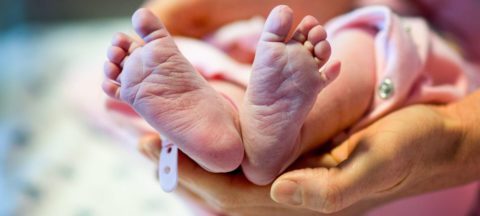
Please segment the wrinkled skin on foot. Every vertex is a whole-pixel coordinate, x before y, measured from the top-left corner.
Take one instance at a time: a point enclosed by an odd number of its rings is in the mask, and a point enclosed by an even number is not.
[[[138,42],[123,34],[117,35],[109,49],[109,62],[106,63],[105,70],[108,80],[104,87],[107,94],[120,99],[128,103],[154,128],[177,144],[183,151],[207,169],[213,172],[228,172],[238,167],[243,159],[243,150],[236,113],[228,101],[213,89],[196,71],[180,52],[169,33],[160,21],[149,11],[145,9],[139,9],[131,19],[136,32],[143,40]]]
[[[337,77],[339,70],[339,63],[327,66],[322,74],[319,69],[324,66],[330,56],[330,46],[326,39],[326,32],[316,19],[310,16],[305,17],[294,31],[293,38],[288,39],[288,35],[292,28],[293,18],[293,12],[288,6],[277,6],[268,17],[259,43],[257,48],[250,81],[243,106],[240,112],[241,122],[246,154],[246,159],[242,165],[243,170],[248,179],[257,184],[268,184],[291,163],[300,155],[300,130],[317,97],[318,93],[330,82]]]

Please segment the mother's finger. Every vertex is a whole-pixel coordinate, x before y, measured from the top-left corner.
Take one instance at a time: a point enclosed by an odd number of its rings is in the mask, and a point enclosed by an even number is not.
[[[395,160],[394,151],[386,151],[377,145],[385,144],[384,141],[394,142],[388,134],[385,136],[370,136],[366,133],[359,133],[341,144],[336,150],[340,151],[338,158],[352,150],[351,146],[355,147],[349,158],[337,167],[329,168],[308,168],[291,171],[284,174],[277,179],[272,186],[271,195],[273,199],[280,203],[291,205],[300,206],[320,212],[327,213],[337,212],[365,198],[375,197],[379,193],[390,190],[392,186],[399,184],[405,177],[406,171],[402,168],[404,164]],[[376,144],[375,148],[371,147]]]
[[[320,214],[306,208],[301,208],[280,204],[273,201],[270,196],[270,186],[257,186],[249,182],[240,172],[220,174],[216,173],[209,173],[200,167],[185,155],[179,152],[179,186],[176,192],[190,199],[201,206],[205,206],[212,211],[221,213],[226,212],[233,215],[320,215]],[[141,140],[143,141],[139,144],[145,149],[155,149],[162,146],[159,136],[149,136]],[[356,215],[367,210],[369,205],[361,204],[341,212],[340,215]],[[154,145],[155,147],[148,147],[148,145]],[[156,150],[157,155],[160,150]],[[158,161],[158,159],[152,159]]]
[[[239,170],[230,173],[218,174],[209,172],[205,170],[192,160],[186,155],[179,151],[178,160],[178,166],[179,182],[182,186],[187,188],[191,191],[204,197],[208,197],[212,205],[216,205],[223,209],[228,208],[235,208],[241,205],[253,205],[280,206],[269,197],[270,190],[270,186],[257,186],[248,181]],[[160,152],[162,147],[161,138],[155,134],[151,134],[143,136],[139,143],[139,150],[150,159],[157,163],[159,159]]]

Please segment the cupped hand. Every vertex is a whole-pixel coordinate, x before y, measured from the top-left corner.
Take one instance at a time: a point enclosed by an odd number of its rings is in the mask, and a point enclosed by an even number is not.
[[[194,209],[200,207],[204,211],[210,212],[206,215],[240,215],[244,216],[255,215],[273,215],[277,216],[288,215],[325,215],[319,212],[301,207],[280,204],[271,199],[270,194],[271,185],[263,186],[257,186],[247,180],[240,171],[220,174],[206,171],[185,155],[180,152],[178,168],[179,172],[179,181],[178,186],[175,192],[187,200],[194,204]],[[161,148],[161,140],[157,135],[151,134],[144,137],[140,142],[139,149],[146,156],[153,161],[157,162],[159,159],[158,153]],[[365,212],[369,207],[369,203],[361,202],[334,215],[357,215],[362,212]],[[323,165],[319,161],[318,166]]]
[[[180,187],[178,191],[182,194],[221,215],[320,215],[327,213],[337,215],[358,215],[375,207],[399,198],[420,194],[435,190],[452,187],[470,182],[480,178],[479,174],[478,159],[473,160],[479,149],[466,140],[472,139],[465,135],[463,126],[448,108],[418,105],[395,112],[379,120],[326,153],[313,153],[303,156],[271,185],[265,186],[257,186],[249,182],[240,172],[224,174],[215,174],[205,171],[184,155],[180,155],[179,162]],[[153,160],[158,160],[161,142],[158,136],[154,135],[141,142],[140,150]]]
[[[302,157],[297,166],[310,168],[298,169],[284,173],[273,184],[271,193],[274,200],[287,205],[301,207],[318,212],[328,213],[337,212],[348,207],[357,202],[369,200],[378,204],[402,197],[418,194],[463,184],[476,179],[471,172],[464,172],[475,168],[464,162],[468,151],[462,144],[462,133],[460,123],[450,116],[447,108],[419,105],[400,110],[381,119],[362,131],[358,132],[326,154],[318,158],[312,157]],[[329,162],[331,168],[318,167],[318,160]]]

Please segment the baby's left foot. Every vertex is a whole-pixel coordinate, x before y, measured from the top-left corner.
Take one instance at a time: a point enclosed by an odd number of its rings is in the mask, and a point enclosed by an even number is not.
[[[307,116],[315,102],[319,92],[338,75],[340,68],[338,62],[327,67],[322,74],[318,71],[326,63],[330,56],[330,46],[326,40],[326,32],[314,17],[308,16],[304,18],[295,31],[292,40],[286,40],[292,27],[293,17],[293,11],[288,6],[278,6],[269,14],[257,49],[251,77],[243,107],[240,112],[243,139],[247,156],[242,165],[243,170],[248,179],[257,184],[268,184],[282,171],[298,157],[301,152],[301,129]]]

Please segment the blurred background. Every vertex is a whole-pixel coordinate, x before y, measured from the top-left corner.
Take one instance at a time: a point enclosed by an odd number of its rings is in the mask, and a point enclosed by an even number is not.
[[[175,196],[162,192],[154,177],[154,165],[142,158],[135,149],[136,137],[115,127],[104,107],[104,98],[100,86],[105,51],[113,34],[119,31],[131,32],[129,17],[141,4],[143,0],[0,0],[0,208],[0,216],[22,215],[35,216],[45,215],[80,216],[115,215],[189,215]]]
[[[174,195],[164,193],[155,179],[155,166],[140,155],[136,149],[138,135],[129,130],[139,122],[123,119],[111,112],[107,112],[104,104],[106,97],[101,91],[102,69],[107,48],[114,33],[118,31],[132,33],[129,17],[141,4],[143,0],[0,0],[0,216],[90,216],[173,215],[177,216],[192,215]],[[476,185],[458,188],[397,202],[386,206],[372,215],[424,215],[431,215],[431,208],[450,216],[453,209],[469,209],[476,192]],[[458,190],[467,195],[458,197]],[[425,200],[431,200],[427,206]]]

